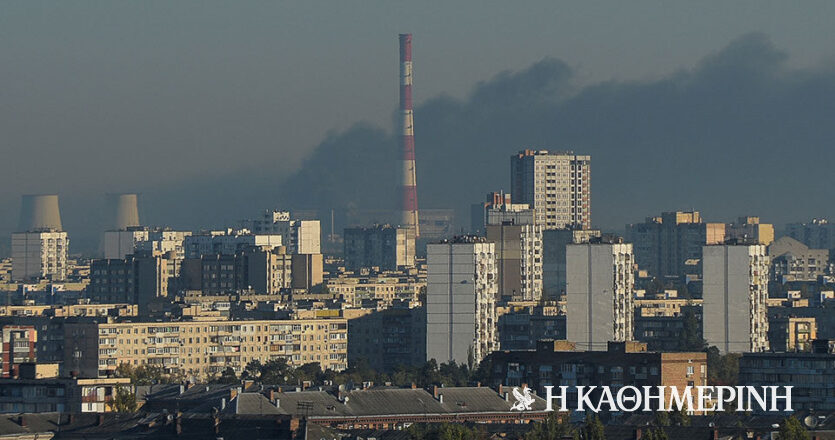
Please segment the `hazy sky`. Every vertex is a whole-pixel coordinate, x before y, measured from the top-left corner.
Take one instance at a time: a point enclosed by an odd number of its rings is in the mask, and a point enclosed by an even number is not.
[[[0,2],[0,232],[5,235],[16,226],[21,193],[60,192],[66,225],[85,225],[91,213],[70,208],[69,204],[89,207],[105,193],[178,187],[182,182],[239,174],[284,175],[292,172],[329,133],[344,130],[363,120],[389,131],[397,104],[397,33],[410,32],[414,34],[415,96],[417,104],[444,94],[462,100],[478,84],[503,71],[525,69],[544,58],[560,59],[573,69],[572,81],[579,87],[614,80],[651,81],[694,66],[741,35],[760,31],[788,56],[788,65],[797,68],[819,68],[833,63],[835,51],[831,30],[835,1],[784,2],[768,1],[665,2],[661,1],[560,2],[548,1],[511,2],[506,1],[343,1],[309,1],[217,2],[213,1],[55,2]],[[204,221],[211,225],[227,219],[225,213]],[[159,215],[151,221],[163,223],[166,211],[149,209]],[[607,224],[620,225],[627,219],[615,218]],[[508,145],[508,154],[519,147]]]

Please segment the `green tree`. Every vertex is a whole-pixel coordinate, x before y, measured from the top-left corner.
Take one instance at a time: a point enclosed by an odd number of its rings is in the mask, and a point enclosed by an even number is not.
[[[704,351],[707,347],[707,345],[702,334],[699,321],[692,307],[691,308],[688,303],[688,307],[684,307],[682,314],[683,319],[682,340],[682,351]]]
[[[642,437],[642,439],[649,440],[669,440],[668,436],[664,429],[660,427],[653,427],[648,429],[645,436]]]
[[[737,385],[738,379],[740,354],[734,353],[729,353],[721,356],[717,347],[712,346],[707,349],[707,358],[708,380],[709,384],[715,386],[720,385],[729,386],[733,386]]]
[[[589,413],[586,418],[586,422],[580,430],[578,438],[581,440],[605,440],[605,433],[603,424],[597,416],[593,413]]]
[[[212,383],[223,384],[230,384],[238,382],[239,380],[233,369],[230,367],[228,367],[221,373],[222,374],[211,381]]]
[[[690,417],[687,413],[683,407],[679,411],[675,411],[671,413],[671,419],[672,425],[677,426],[691,426],[691,421]]]
[[[572,436],[574,433],[573,427],[567,421],[563,421],[558,412],[552,412],[545,420],[534,424],[532,429],[526,433],[523,438],[525,440],[552,440]]]
[[[117,387],[114,398],[113,405],[116,412],[125,413],[132,413],[137,411],[138,407],[136,396],[129,387]]]
[[[654,416],[653,425],[663,427],[672,425],[671,424],[670,414],[666,411],[660,410],[655,412]]]
[[[785,418],[778,432],[778,440],[810,440],[810,433],[804,428],[799,420],[792,416]]]
[[[159,366],[145,365],[134,367],[126,363],[122,363],[117,368],[115,372],[116,377],[126,378],[130,378],[133,385],[149,385],[163,383],[170,383],[174,382],[174,378],[170,375],[165,373],[163,368]]]

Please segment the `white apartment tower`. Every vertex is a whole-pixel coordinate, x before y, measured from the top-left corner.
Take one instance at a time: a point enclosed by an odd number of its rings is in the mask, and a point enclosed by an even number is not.
[[[24,195],[22,199],[19,232],[13,233],[11,242],[12,252],[12,280],[20,281],[43,278],[47,278],[55,281],[64,280],[67,275],[67,256],[69,243],[68,234],[63,232],[59,209],[58,196],[53,194],[47,195]]]
[[[703,247],[703,336],[707,343],[718,348],[722,353],[761,352],[769,349],[768,337],[768,313],[767,309],[769,268],[770,264],[766,245],[715,245]]]
[[[282,236],[283,244],[291,254],[321,254],[320,240],[321,228],[319,220],[294,220],[290,218],[290,213],[286,211],[266,210],[260,219],[245,220],[240,223],[241,227],[247,229],[254,234],[277,234]]]
[[[452,241],[427,245],[427,264],[428,268],[426,305],[427,309],[427,359],[434,359],[439,363],[454,361],[458,363],[479,362],[491,352],[498,349],[495,300],[497,288],[495,245],[480,237],[458,237]]]
[[[577,346],[587,350],[604,350],[609,341],[628,341],[633,339],[634,321],[634,258],[632,244],[622,243],[603,243],[598,240],[595,242],[566,245],[566,321],[567,339],[577,343]]]
[[[547,229],[573,228],[578,229],[591,229],[590,155],[576,155],[572,152],[550,152],[546,150],[524,150],[511,157],[511,193],[515,203],[525,203],[535,210],[535,223]]]

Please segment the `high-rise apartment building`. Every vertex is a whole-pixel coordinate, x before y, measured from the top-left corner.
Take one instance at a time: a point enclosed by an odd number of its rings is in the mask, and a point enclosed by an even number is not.
[[[535,223],[546,229],[572,228],[583,229],[591,229],[591,182],[590,155],[576,155],[572,152],[550,152],[546,150],[524,150],[511,157],[511,193],[515,202],[529,205],[535,212]]]
[[[753,216],[739,217],[736,222],[727,226],[727,239],[742,241],[746,243],[755,244],[769,245],[775,240],[775,233],[773,224],[761,223],[759,217]]]
[[[67,257],[69,240],[67,232],[54,230],[47,231],[35,231],[12,233],[12,279],[18,281],[42,278],[46,278],[56,281],[64,280],[67,275]]]
[[[808,223],[791,223],[786,225],[786,235],[795,239],[814,249],[835,249],[835,223],[830,223],[826,218],[816,218]]]
[[[282,235],[278,234],[251,234],[245,231],[236,231],[228,229],[217,231],[210,231],[185,237],[184,243],[185,251],[185,258],[192,259],[199,258],[204,255],[221,254],[231,255],[242,249],[255,246],[275,248],[282,245],[283,239]]]
[[[110,259],[92,260],[91,265],[88,292],[90,298],[99,303],[117,303],[138,304],[143,314],[147,305],[157,298],[164,298],[177,292],[177,278],[180,274],[181,267],[183,260],[176,257],[173,251],[165,254],[143,251],[139,251],[120,259]]]
[[[543,231],[541,226],[530,224],[517,225],[510,222],[496,225],[488,224],[486,228],[487,240],[495,244],[498,278],[498,298],[523,301],[538,301],[542,295],[542,237]]]
[[[426,356],[440,363],[451,361],[458,363],[479,362],[492,351],[498,349],[496,330],[496,319],[495,299],[497,292],[497,278],[495,245],[480,237],[466,236],[447,242],[427,245],[427,293],[426,297],[427,317]]]
[[[680,212],[665,212],[661,216],[647,218],[644,223],[626,225],[626,240],[634,245],[635,258],[640,269],[645,270],[652,276],[661,277],[678,277],[686,275],[696,275],[700,273],[699,269],[702,256],[702,248],[706,245],[720,244],[724,242],[726,225],[722,223],[705,223],[698,211]]]
[[[5,378],[10,378],[17,377],[19,373],[20,364],[32,362],[36,362],[36,343],[38,339],[36,328],[31,325],[3,325],[0,329],[0,342],[2,346],[0,349],[0,377]]]
[[[261,218],[239,222],[241,227],[247,229],[254,234],[272,235],[276,234],[282,236],[282,244],[287,247],[288,252],[292,254],[321,254],[321,228],[319,220],[292,220],[288,211],[266,210]]]
[[[703,247],[703,328],[704,338],[709,345],[717,347],[722,353],[757,352],[768,350],[768,312],[767,307],[769,271],[769,259],[765,245],[719,245]]]
[[[400,268],[414,266],[415,258],[415,242],[414,229],[387,225],[377,225],[370,227],[363,227],[345,228],[344,233],[344,253],[345,265],[348,270],[356,271],[362,268],[378,267],[382,270],[396,270]]]
[[[611,341],[629,341],[633,339],[634,325],[634,260],[632,244],[622,243],[606,243],[598,241],[582,244],[570,244],[566,246],[566,269],[567,273],[566,294],[566,331],[568,340],[587,350],[600,350]]]
[[[558,300],[566,291],[566,245],[586,243],[593,239],[601,237],[601,231],[594,229],[582,230],[570,229],[543,230],[542,239],[542,282],[543,296],[549,300]]]

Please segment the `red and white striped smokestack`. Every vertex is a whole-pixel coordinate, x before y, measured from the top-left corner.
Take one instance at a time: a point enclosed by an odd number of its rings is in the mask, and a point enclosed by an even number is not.
[[[400,50],[400,108],[402,115],[402,167],[403,171],[402,178],[402,226],[413,230],[416,238],[419,234],[418,208],[416,178],[413,120],[412,89],[412,65],[411,34],[399,34]]]

